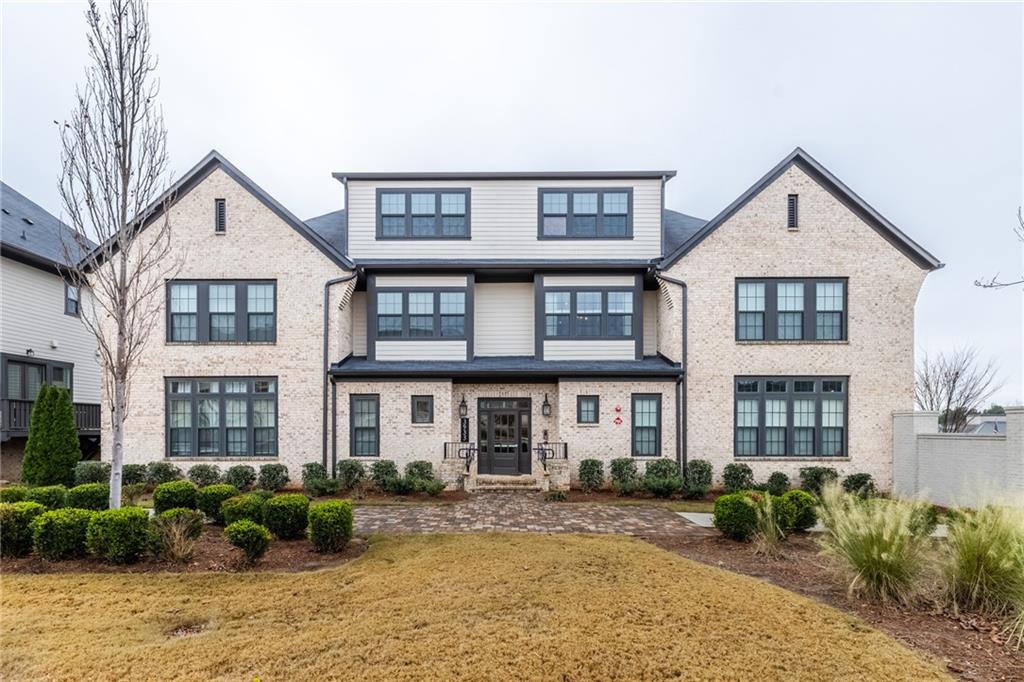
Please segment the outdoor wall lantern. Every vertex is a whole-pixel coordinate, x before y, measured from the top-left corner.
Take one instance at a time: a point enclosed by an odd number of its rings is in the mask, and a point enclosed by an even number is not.
[[[32,348],[28,348],[25,352],[26,356],[31,357],[32,357],[36,354]]]
[[[545,396],[544,401],[542,405],[542,415],[546,417],[551,415],[551,405],[549,402],[547,393]]]
[[[461,401],[458,408],[460,417],[464,417],[468,416],[468,406],[465,399],[465,395],[463,393]]]

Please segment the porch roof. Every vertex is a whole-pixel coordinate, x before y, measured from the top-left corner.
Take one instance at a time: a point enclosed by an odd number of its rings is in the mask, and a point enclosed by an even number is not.
[[[350,357],[331,365],[330,374],[336,378],[408,378],[423,377],[480,379],[489,377],[520,381],[542,378],[550,379],[588,377],[679,377],[683,372],[681,366],[660,356],[649,356],[642,359],[625,361],[593,360],[554,361],[538,360],[531,356],[503,356],[499,357],[481,357],[468,361],[371,361],[364,357]]]

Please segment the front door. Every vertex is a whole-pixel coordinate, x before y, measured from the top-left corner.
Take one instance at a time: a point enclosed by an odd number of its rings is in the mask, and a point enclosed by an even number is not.
[[[530,399],[481,399],[478,404],[478,433],[479,473],[497,475],[529,474],[531,469],[530,444]]]

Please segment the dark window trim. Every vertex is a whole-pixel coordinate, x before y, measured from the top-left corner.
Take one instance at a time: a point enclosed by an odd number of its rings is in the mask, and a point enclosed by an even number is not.
[[[541,334],[544,340],[564,340],[568,339],[585,340],[633,340],[638,336],[637,319],[638,309],[634,295],[631,329],[631,333],[627,335],[608,335],[608,319],[611,314],[608,311],[608,292],[621,292],[625,293],[634,292],[635,288],[627,286],[581,286],[571,287],[553,286],[544,288],[541,300],[543,308],[542,313],[542,319],[545,323]],[[583,292],[602,293],[600,335],[578,335],[576,330],[577,320],[577,294]],[[546,318],[547,314],[546,303],[546,293],[570,293],[569,334],[553,336],[547,334]]]
[[[263,344],[276,344],[277,340],[279,309],[277,280],[208,280],[176,279],[167,281],[165,289],[165,339],[167,343],[194,345],[230,345],[242,343]],[[235,340],[210,340],[209,285],[235,285]],[[171,289],[175,285],[195,285],[197,289],[196,316],[196,341],[172,339]],[[249,285],[272,285],[274,308],[272,315],[273,321],[268,340],[249,340],[249,319],[247,289]]]
[[[633,187],[539,187],[538,192],[537,217],[537,236],[539,240],[633,240],[633,224],[634,204]],[[575,193],[596,193],[598,197],[596,220],[595,235],[575,235],[571,233],[573,223],[572,219],[575,215],[573,202]],[[627,193],[626,231],[624,235],[605,235],[603,230],[604,224],[604,193]],[[544,209],[543,202],[545,194],[567,194],[566,235],[544,235]],[[582,215],[596,215],[587,213]]]
[[[376,286],[373,291],[373,316],[370,321],[373,325],[373,335],[375,341],[422,341],[433,340],[451,341],[468,340],[470,333],[469,326],[471,319],[469,312],[469,308],[472,302],[468,287],[399,287]],[[401,336],[381,336],[379,332],[378,319],[381,315],[377,303],[377,295],[383,293],[398,293],[402,295],[402,331]],[[409,293],[428,293],[433,294],[433,323],[432,334],[428,336],[412,336],[410,330]],[[459,336],[441,336],[441,326],[440,293],[464,293],[463,334]]]
[[[631,446],[631,456],[642,458],[661,458],[661,450],[663,422],[662,415],[662,394],[658,393],[632,393],[630,402],[631,406],[631,420],[630,424]],[[636,403],[637,399],[652,399],[656,399],[657,407],[657,418],[655,444],[655,454],[651,455],[641,454],[637,454],[636,443]]]
[[[578,424],[600,424],[600,399],[599,395],[577,395],[577,414],[576,419]],[[593,399],[594,403],[594,421],[584,421],[582,417],[582,408],[583,400]]]
[[[8,379],[10,375],[9,362],[38,365],[43,367],[43,384],[52,385],[53,368],[57,367],[62,368],[68,373],[67,389],[73,400],[74,394],[74,363],[5,353],[0,353],[0,397],[4,400],[31,400],[24,397],[26,384],[24,374],[22,370],[22,397],[8,397]]]
[[[850,384],[848,376],[820,375],[790,376],[756,376],[738,375],[734,377],[733,420],[733,457],[740,460],[763,458],[828,459],[840,459],[848,457]],[[844,402],[844,421],[841,453],[834,455],[823,455],[822,401],[840,395]],[[785,399],[787,403],[786,454],[766,454],[765,399]],[[815,401],[815,428],[813,455],[795,455],[793,400],[810,399]],[[754,399],[758,401],[758,420],[757,455],[742,455],[738,453],[738,404],[739,399]],[[841,392],[822,392],[822,383],[826,381],[841,381],[844,387]],[[786,381],[786,392],[767,392],[765,381]],[[758,381],[757,392],[740,392],[736,389],[741,381]],[[794,384],[799,381],[814,381],[814,392],[796,392]]]
[[[215,228],[215,234],[226,234],[226,200],[223,198],[216,198],[215,201],[214,224]]]
[[[380,394],[350,394],[349,409],[349,456],[355,458],[380,457],[381,448],[380,411]],[[375,401],[376,405],[375,416],[376,445],[378,450],[373,454],[361,454],[357,455],[355,452],[355,402],[362,399],[369,399]]]
[[[799,228],[798,213],[798,194],[789,194],[787,198],[787,228],[791,230],[796,230]]]
[[[471,240],[471,189],[466,187],[434,188],[378,187],[375,194],[376,232],[376,240]],[[435,211],[434,218],[435,233],[431,235],[413,235],[412,226],[411,193],[420,194],[435,194]],[[405,234],[400,236],[388,235],[383,235],[383,218],[381,200],[382,194],[405,194]],[[441,194],[463,194],[465,198],[465,221],[466,225],[465,234],[453,235],[443,235],[443,211]]]
[[[434,424],[434,395],[411,395],[411,423],[416,424]],[[428,400],[428,411],[429,415],[426,421],[418,421],[416,418],[416,400]]]
[[[164,422],[165,456],[170,459],[268,458],[278,458],[280,454],[280,424],[279,401],[281,386],[278,376],[187,376],[183,377],[165,377],[165,418]],[[247,415],[246,424],[247,454],[228,453],[227,442],[226,407],[224,402],[229,399],[245,400]],[[255,426],[253,401],[272,398],[274,402],[274,430],[273,453],[255,454]],[[213,399],[218,400],[218,452],[202,454],[199,450],[198,401]],[[172,401],[190,401],[190,425],[191,454],[172,454],[171,449],[171,405]],[[233,381],[243,381],[247,383],[247,391],[243,393],[225,393],[224,384]],[[198,393],[198,382],[220,382],[219,393]],[[275,385],[274,393],[255,393],[254,383],[258,381],[273,381]],[[191,382],[190,393],[171,394],[170,382]]]
[[[73,317],[80,317],[81,311],[81,287],[69,285],[66,281],[64,284],[64,314]],[[76,299],[71,299],[69,294],[72,289],[76,291],[77,297]],[[75,306],[70,310],[72,302]]]
[[[808,278],[803,277],[781,278],[744,278],[735,278],[734,289],[734,339],[743,344],[768,342],[797,343],[833,343],[848,340],[848,317],[849,279],[844,277],[830,277]],[[841,283],[843,287],[843,309],[841,313],[841,333],[838,339],[816,339],[816,321],[817,317],[816,300],[816,287],[817,283]],[[778,310],[777,289],[779,283],[796,283],[804,285],[803,310],[803,335],[801,339],[780,339],[778,335]],[[764,336],[760,339],[740,339],[739,284],[763,283],[765,287],[764,326]]]

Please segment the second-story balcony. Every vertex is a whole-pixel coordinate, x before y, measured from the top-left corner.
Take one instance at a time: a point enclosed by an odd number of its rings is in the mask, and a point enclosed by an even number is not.
[[[34,401],[24,400],[2,399],[0,403],[0,409],[3,413],[0,417],[0,431],[2,431],[2,440],[7,440],[13,437],[24,437],[28,436],[32,413],[34,406]],[[99,434],[101,421],[100,403],[73,403],[76,427],[79,436],[90,436]]]

